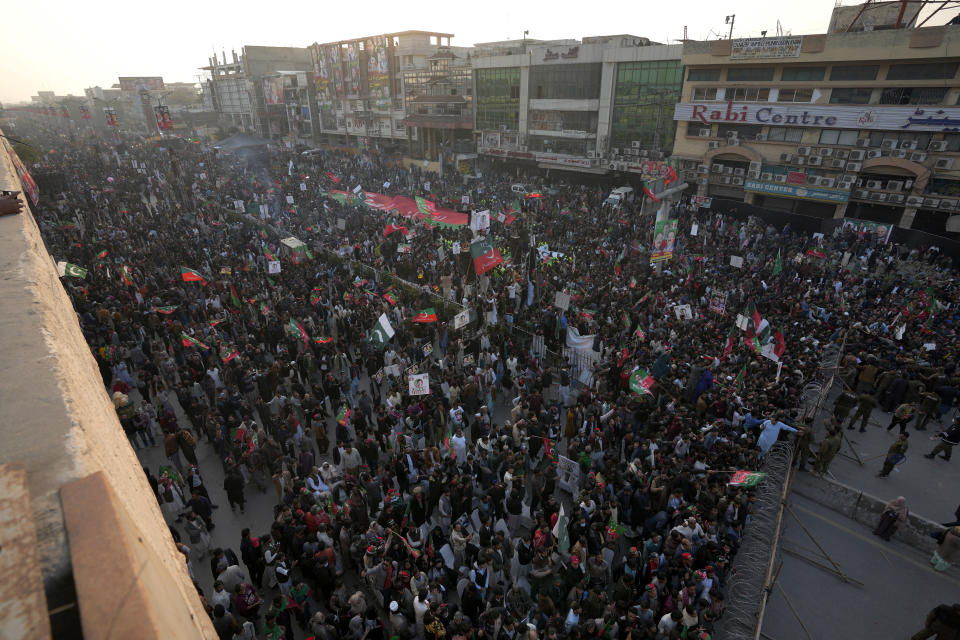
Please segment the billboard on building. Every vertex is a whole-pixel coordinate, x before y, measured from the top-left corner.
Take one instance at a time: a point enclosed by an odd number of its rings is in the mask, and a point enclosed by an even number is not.
[[[799,57],[801,51],[803,36],[782,36],[780,37],[742,38],[732,40],[731,59],[761,59],[776,58]]]
[[[263,79],[264,102],[271,105],[283,104],[283,80],[282,76],[276,76]]]
[[[316,94],[318,104],[322,106],[326,106],[330,104],[331,100],[329,92],[331,88],[331,67],[327,48],[319,45],[311,49],[314,60],[314,75]]]
[[[337,44],[329,46],[329,54],[328,58],[332,75],[333,83],[333,90],[336,96],[342,97],[344,94],[344,79],[342,59],[343,58],[341,45]]]
[[[369,93],[372,102],[378,109],[389,109],[390,105],[389,60],[387,41],[383,35],[369,39],[367,46],[368,55],[367,74]]]
[[[115,109],[111,108],[104,108],[105,119],[108,126],[116,127],[118,126],[118,122]]]
[[[168,130],[172,130],[174,127],[171,115],[168,106],[156,106],[154,109],[158,128],[162,131]]]
[[[345,74],[346,90],[349,95],[359,95],[361,92],[362,82],[360,68],[360,50],[359,43],[349,43],[344,51],[345,59]]]
[[[165,87],[162,77],[118,77],[119,83],[121,91],[163,90]]]

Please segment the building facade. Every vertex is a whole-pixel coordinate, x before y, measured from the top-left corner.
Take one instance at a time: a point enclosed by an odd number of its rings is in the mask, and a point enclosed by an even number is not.
[[[679,96],[682,83],[681,57],[682,45],[662,45],[632,35],[613,35],[570,40],[543,41],[529,40],[477,44],[472,56],[475,91],[474,127],[479,154],[547,169],[562,169],[597,174],[635,174],[650,179],[651,163],[660,166],[659,160],[670,154],[674,129],[669,117]]]
[[[220,59],[215,55],[208,59],[208,65],[200,68],[204,104],[219,114],[221,125],[230,128],[234,127],[252,133],[254,126],[254,112],[250,86],[247,80],[242,58],[233,50],[231,59],[228,63],[225,51]]]
[[[683,51],[684,79],[682,101],[675,106],[676,134],[674,157],[680,159],[684,177],[702,195],[738,200],[768,208],[822,217],[850,217],[943,233],[951,216],[960,211],[960,88],[957,72],[960,61],[960,26],[845,30],[852,18],[845,17],[844,31],[825,34],[685,43]]]

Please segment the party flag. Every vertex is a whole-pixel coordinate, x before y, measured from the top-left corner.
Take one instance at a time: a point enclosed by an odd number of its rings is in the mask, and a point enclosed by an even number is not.
[[[410,320],[414,323],[428,323],[437,322],[437,315],[434,308],[427,308],[416,315]]]
[[[184,347],[193,346],[197,347],[206,351],[209,347],[183,332],[181,332],[181,342]]]
[[[181,266],[181,274],[183,281],[188,282],[199,282],[203,285],[205,285],[206,281],[204,277],[197,271],[184,266]]]

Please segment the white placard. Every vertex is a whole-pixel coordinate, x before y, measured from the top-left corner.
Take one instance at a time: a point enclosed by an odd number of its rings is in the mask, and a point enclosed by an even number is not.
[[[737,317],[736,324],[737,328],[743,331],[746,331],[748,324],[748,319],[745,315],[738,314]]]
[[[288,195],[287,194],[286,199],[287,204],[294,204],[294,199],[292,195]]]
[[[729,265],[738,268],[742,268],[743,264],[743,258],[740,256],[731,256]]]
[[[562,292],[557,292],[555,295],[555,299],[554,306],[555,306],[565,311],[569,310],[570,298],[570,294]]]
[[[429,192],[431,189],[431,184],[428,180],[427,182],[424,182],[423,185],[424,189]]]
[[[452,245],[452,251],[453,255],[459,255],[461,251],[460,241],[455,241]]]
[[[580,469],[579,464],[575,461],[559,454],[557,468],[557,483],[560,488],[575,495],[579,491]]]
[[[934,343],[924,343],[923,348],[927,351],[934,351],[936,348],[936,344]]]
[[[779,358],[774,351],[775,345],[774,343],[769,343],[764,345],[761,351],[761,355],[775,362],[779,362]]]
[[[691,227],[690,234],[692,236],[697,236],[698,234],[698,225],[697,223],[693,223]]]
[[[689,320],[693,317],[691,308],[689,304],[682,305],[675,305],[674,310],[677,319],[682,319]]]
[[[235,200],[234,203],[235,210],[240,211],[240,212],[244,211],[244,204],[243,200]]]
[[[261,204],[260,206],[259,204],[259,209],[261,218],[266,219],[269,215],[269,205],[265,204]]]
[[[268,272],[271,274],[281,273],[281,265],[280,261],[268,261]]]
[[[894,334],[897,341],[902,340],[906,328],[906,324],[905,324],[895,329]]]
[[[409,395],[413,396],[426,395],[430,394],[429,381],[429,373],[422,373],[408,376]]]
[[[362,191],[362,187],[361,185],[358,185],[353,189],[353,193],[356,195],[360,195],[358,194]]]
[[[301,191],[305,191],[307,190],[307,186],[304,182],[300,183],[300,189]]]
[[[383,186],[384,189],[386,189],[390,188],[391,184],[391,182],[389,181],[385,181],[382,186]]]
[[[468,195],[463,195],[461,199],[461,204],[468,205],[470,204],[470,196]]]
[[[341,218],[337,218],[337,228],[341,230],[345,230],[345,219]]]
[[[465,326],[469,323],[469,310],[464,310],[454,316],[454,328],[459,329]]]

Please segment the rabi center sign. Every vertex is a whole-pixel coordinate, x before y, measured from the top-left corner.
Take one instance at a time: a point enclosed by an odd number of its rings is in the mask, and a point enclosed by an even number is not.
[[[853,107],[763,103],[705,102],[701,103],[677,103],[675,107],[674,120],[708,124],[719,123],[780,126],[819,127],[846,129],[927,131],[954,131],[960,128],[960,108],[905,108],[864,105]]]

